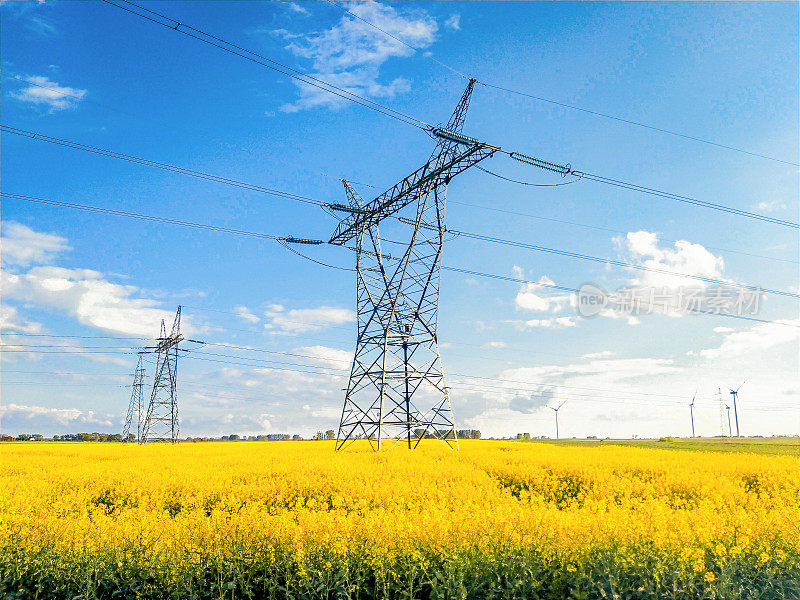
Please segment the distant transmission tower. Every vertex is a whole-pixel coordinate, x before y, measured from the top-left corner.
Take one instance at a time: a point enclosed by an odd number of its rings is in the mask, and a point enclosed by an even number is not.
[[[494,154],[498,149],[461,134],[475,80],[470,81],[446,127],[430,131],[438,140],[428,162],[369,203],[363,203],[348,183],[344,182],[348,204],[327,205],[331,209],[348,213],[341,221],[330,240],[330,244],[343,245],[356,240],[358,333],[355,353],[337,436],[337,450],[356,438],[366,438],[374,450],[381,450],[384,439],[414,447],[425,437],[435,437],[452,447],[458,445],[450,399],[440,358],[437,335],[438,303],[447,186],[453,177]],[[379,223],[410,204],[415,205],[415,213],[395,219],[407,227],[410,240],[401,257],[393,258],[382,253]]]
[[[180,335],[180,327],[181,307],[179,306],[169,335],[166,334],[166,327],[163,319],[161,325],[161,332],[154,350],[157,355],[157,361],[153,387],[144,423],[141,432],[141,443],[145,443],[157,441],[168,441],[174,443],[179,441],[179,426],[177,396],[177,379],[178,345],[184,338]]]
[[[135,441],[140,442],[141,440],[143,401],[143,387],[145,371],[143,364],[143,353],[140,353],[135,371],[134,372],[132,390],[130,401],[122,436],[123,442],[127,442],[132,428],[134,417],[136,420],[136,432]]]

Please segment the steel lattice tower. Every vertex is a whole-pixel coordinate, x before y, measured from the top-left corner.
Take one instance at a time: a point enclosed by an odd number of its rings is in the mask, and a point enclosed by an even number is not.
[[[153,387],[144,423],[142,427],[140,442],[145,443],[156,441],[167,441],[175,443],[179,440],[179,426],[177,396],[177,378],[178,348],[179,342],[184,339],[180,333],[180,327],[181,307],[179,306],[169,335],[166,334],[166,327],[163,319],[161,325],[161,333],[154,351],[157,355],[157,362]]]
[[[451,404],[440,358],[437,335],[438,303],[447,186],[453,177],[495,153],[498,149],[462,135],[461,132],[475,81],[471,80],[446,127],[431,130],[438,141],[427,163],[369,203],[363,203],[348,183],[344,182],[348,204],[328,206],[350,214],[341,220],[329,243],[341,245],[356,239],[358,337],[337,438],[337,450],[356,438],[366,438],[374,450],[381,450],[383,439],[407,443],[409,448],[416,447],[424,437],[436,437],[450,446],[458,444]],[[411,204],[415,204],[416,211],[409,218],[397,216],[397,220],[408,228],[410,240],[401,258],[393,258],[382,253],[379,222]]]
[[[135,371],[134,372],[131,398],[122,435],[123,442],[128,442],[127,437],[131,432],[134,416],[135,414],[137,428],[135,441],[141,441],[142,429],[143,393],[143,387],[145,372],[143,365],[143,354],[140,353]]]

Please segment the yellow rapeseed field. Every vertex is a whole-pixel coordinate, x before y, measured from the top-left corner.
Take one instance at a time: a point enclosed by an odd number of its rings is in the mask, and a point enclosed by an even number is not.
[[[329,442],[269,442],[154,444],[146,446],[113,444],[19,443],[0,446],[0,595],[22,598],[749,598],[800,598],[800,471],[797,457],[669,451],[612,446],[587,448],[516,442],[466,441],[456,453],[433,441],[413,452],[401,448],[379,455],[357,446],[337,454]]]

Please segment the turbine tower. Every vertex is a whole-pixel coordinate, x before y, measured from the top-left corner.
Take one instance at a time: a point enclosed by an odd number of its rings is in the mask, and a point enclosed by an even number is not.
[[[692,438],[696,437],[695,436],[695,430],[693,416],[693,409],[696,397],[696,395],[697,391],[696,391],[689,406],[690,408],[691,427],[692,429]]]
[[[733,399],[733,406],[734,410],[735,422],[737,429],[737,437],[740,437],[740,432],[739,427],[737,405],[738,392],[746,381],[745,381],[735,390],[729,388],[731,395]]]
[[[142,427],[140,444],[155,441],[166,441],[174,443],[179,442],[179,428],[177,394],[177,375],[178,345],[184,339],[180,333],[181,306],[179,306],[169,335],[166,334],[166,326],[163,319],[161,325],[161,332],[154,350],[157,355],[157,362],[153,387],[143,427]]]
[[[141,441],[142,418],[143,402],[143,387],[145,371],[143,364],[143,353],[140,351],[136,368],[134,372],[131,397],[122,435],[123,442],[128,442],[127,438],[131,432],[134,416],[136,419],[136,434],[135,441]]]
[[[556,435],[556,440],[560,439],[559,438],[558,412],[563,406],[566,402],[566,400],[564,400],[557,408],[549,407],[550,409],[554,411],[555,415]]]
[[[358,327],[356,346],[337,436],[337,451],[357,438],[367,438],[373,450],[381,451],[384,438],[392,445],[403,442],[414,449],[424,437],[434,437],[457,449],[458,443],[448,388],[446,384],[438,346],[437,327],[440,273],[443,245],[446,190],[452,178],[494,154],[498,149],[461,134],[475,80],[470,81],[446,127],[429,131],[438,140],[430,157],[424,165],[369,202],[364,203],[348,183],[344,182],[347,204],[329,204],[326,208],[346,213],[328,243],[341,246],[355,241]],[[409,243],[396,259],[382,252],[379,223],[390,217],[408,234]],[[412,204],[415,210],[404,217],[395,214]]]

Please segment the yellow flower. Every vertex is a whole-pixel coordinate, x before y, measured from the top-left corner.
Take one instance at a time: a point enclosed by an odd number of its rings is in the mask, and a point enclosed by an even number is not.
[[[704,574],[703,578],[705,582],[710,582],[708,583],[715,581],[715,577],[714,573],[708,571]]]

